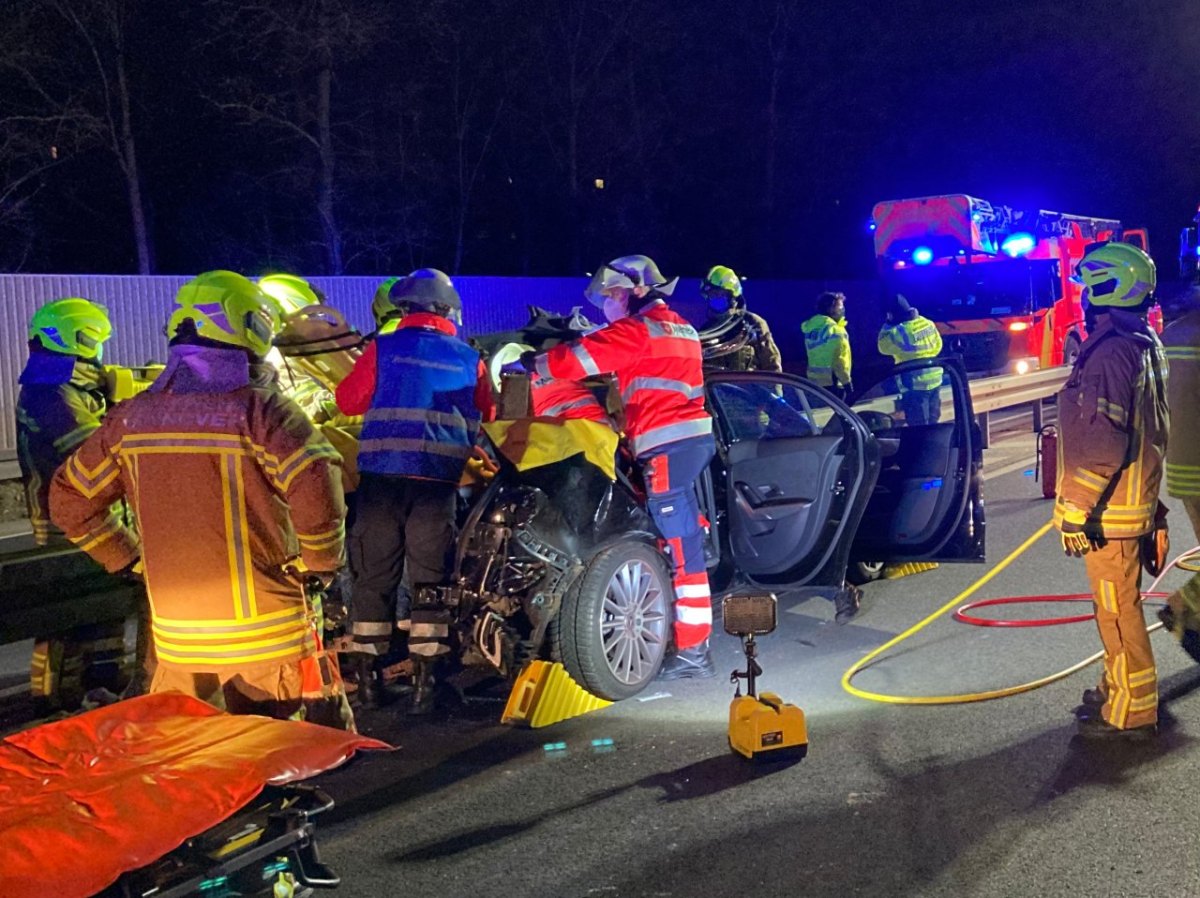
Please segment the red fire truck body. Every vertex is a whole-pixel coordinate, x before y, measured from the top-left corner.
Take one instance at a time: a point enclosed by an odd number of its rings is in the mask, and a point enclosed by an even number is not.
[[[1086,336],[1080,286],[1070,279],[1089,244],[1120,239],[1146,248],[1145,230],[1125,230],[1120,221],[1037,210],[1019,210],[960,194],[880,202],[874,207],[871,224],[880,276],[887,295],[901,294],[926,317],[936,322],[949,352],[961,354],[971,372],[1016,373],[1072,362]]]

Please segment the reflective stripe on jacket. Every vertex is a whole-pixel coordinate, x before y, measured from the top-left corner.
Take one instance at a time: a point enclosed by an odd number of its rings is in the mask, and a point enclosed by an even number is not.
[[[1054,521],[1060,527],[1065,514],[1071,507],[1086,514],[1090,530],[1109,538],[1136,538],[1153,529],[1166,448],[1169,424],[1166,396],[1167,367],[1162,347],[1153,331],[1136,315],[1115,309],[1092,331],[1058,399],[1059,437],[1058,477]]]
[[[843,323],[823,314],[816,314],[802,324],[802,331],[804,336],[807,359],[806,378],[821,386],[843,385],[851,383],[851,349],[847,331]]]
[[[16,409],[17,421],[18,455],[30,520],[36,545],[43,546],[60,531],[51,523],[49,511],[50,486],[54,473],[66,458],[99,427],[106,410],[103,370],[100,366],[59,354],[35,352],[31,356],[20,378],[21,386]]]
[[[360,437],[358,465],[361,472],[415,477],[457,483],[471,454],[482,415],[475,402],[480,366],[480,354],[461,340],[433,328],[405,326],[406,319],[396,331],[376,338],[376,384]]]
[[[114,407],[100,427],[57,472],[50,491],[53,521],[76,543],[110,571],[119,571],[141,558],[152,611],[152,630],[159,662],[202,672],[306,657],[316,650],[313,613],[299,584],[283,574],[283,566],[298,556],[309,570],[332,573],[342,564],[345,513],[338,455],[296,405],[274,388],[249,385],[245,353],[235,350],[172,347],[172,354],[189,349],[196,364],[162,376],[152,389]],[[127,498],[137,521],[136,531],[110,512],[111,504]]]
[[[933,358],[939,355],[943,346],[942,337],[935,324],[927,318],[918,315],[908,320],[891,326],[885,324],[879,333],[877,345],[880,352],[893,358],[896,364],[920,359]],[[943,370],[938,367],[915,372],[906,372],[901,379],[901,389],[907,391],[927,391],[939,388],[943,379]]]
[[[611,426],[611,421],[604,407],[595,396],[591,388],[579,382],[561,379],[545,378],[539,375],[533,375],[530,386],[533,416],[557,418],[567,420],[589,420]]]
[[[1172,426],[1171,438],[1168,443],[1165,468],[1168,494],[1175,497],[1200,497],[1200,311],[1192,311],[1167,327],[1162,333],[1162,341],[1169,366],[1169,374],[1167,394]]]
[[[711,433],[712,421],[705,409],[700,341],[695,329],[658,299],[636,314],[619,320],[573,342],[560,344],[537,358],[537,373],[545,378],[562,378],[576,381],[601,374],[615,374],[625,407],[626,432],[636,456],[667,443]]]

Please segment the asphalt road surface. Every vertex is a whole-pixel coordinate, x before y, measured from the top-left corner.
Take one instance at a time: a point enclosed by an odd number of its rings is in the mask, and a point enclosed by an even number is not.
[[[1188,847],[1200,819],[1194,772],[1200,762],[1200,672],[1161,631],[1153,637],[1165,701],[1163,734],[1152,744],[1084,744],[1076,737],[1072,709],[1099,674],[1099,666],[1032,693],[978,704],[928,707],[882,705],[854,698],[841,689],[840,676],[856,659],[960,594],[1048,520],[1050,508],[1032,477],[1032,442],[1027,436],[1002,440],[988,454],[988,565],[954,566],[867,587],[863,610],[851,625],[836,626],[828,601],[780,598],[780,629],[759,642],[764,686],[806,709],[812,748],[806,760],[786,766],[754,766],[727,750],[728,673],[741,664],[740,643],[722,632],[715,636],[717,679],[664,684],[647,696],[538,731],[498,727],[499,706],[482,703],[418,723],[387,709],[360,715],[361,728],[398,746],[393,753],[367,755],[322,779],[339,804],[318,827],[324,857],[341,875],[343,896],[541,896],[569,898],[756,896],[1190,896],[1200,893],[1200,855]],[[970,692],[1019,683],[1067,667],[1099,648],[1094,624],[1011,630],[969,627],[946,618],[892,651],[854,681],[864,689],[909,695]],[[1086,590],[1082,562],[1064,559],[1052,532],[976,594],[975,598]],[[1177,549],[1191,546],[1185,516],[1174,514]],[[1013,610],[1013,616],[1048,616],[1058,609],[1036,606]]]

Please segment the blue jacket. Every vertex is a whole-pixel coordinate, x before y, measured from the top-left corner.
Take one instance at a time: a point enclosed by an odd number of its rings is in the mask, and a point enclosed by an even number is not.
[[[404,476],[457,483],[472,452],[481,417],[475,398],[480,366],[480,355],[463,341],[431,328],[402,328],[376,338],[376,385],[360,438],[358,464],[361,472]]]

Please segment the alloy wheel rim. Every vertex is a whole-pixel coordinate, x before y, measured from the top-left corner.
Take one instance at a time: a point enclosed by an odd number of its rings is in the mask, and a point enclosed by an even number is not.
[[[666,648],[667,605],[663,584],[655,571],[641,559],[623,562],[612,575],[606,588],[600,627],[606,661],[611,673],[624,685],[638,685],[650,677]]]

